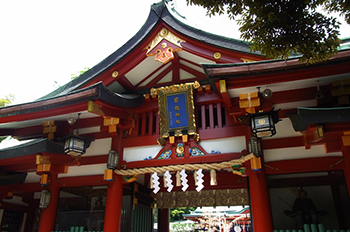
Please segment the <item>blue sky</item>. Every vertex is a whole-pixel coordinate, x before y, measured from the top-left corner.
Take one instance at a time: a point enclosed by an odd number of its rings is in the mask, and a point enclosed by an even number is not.
[[[0,28],[1,32],[0,47],[0,75],[1,79],[0,92],[0,98],[8,94],[15,94],[15,103],[17,104],[34,100],[54,90],[58,85],[62,85],[70,80],[71,75],[87,67],[92,67],[119,48],[139,30],[147,18],[150,7],[155,0],[131,0],[127,1],[109,0],[94,1],[90,0],[63,0],[59,1],[53,0],[15,0],[11,1],[0,1]],[[176,0],[179,13],[186,17],[191,25],[210,32],[234,38],[239,39],[238,27],[234,21],[230,20],[224,15],[211,18],[205,16],[205,10],[199,7],[187,6],[185,0]],[[350,37],[350,25],[345,25],[342,29],[342,37]]]

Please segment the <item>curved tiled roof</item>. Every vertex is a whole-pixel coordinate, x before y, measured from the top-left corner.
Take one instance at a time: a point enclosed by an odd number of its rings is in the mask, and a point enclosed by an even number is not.
[[[28,156],[26,155],[38,154],[44,152],[48,152],[60,154],[65,154],[63,151],[63,144],[58,144],[46,138],[41,138],[39,139],[34,139],[11,147],[0,149],[1,153],[0,160],[5,159],[17,157]]]
[[[145,23],[137,33],[127,42],[121,47],[109,56],[77,78],[40,99],[44,99],[60,95],[63,95],[78,89],[87,84],[107,69],[121,60],[125,57],[143,41],[144,41],[160,21],[164,22],[180,33],[193,39],[205,43],[227,49],[245,53],[251,53],[249,49],[249,44],[239,40],[216,35],[194,28],[177,19],[170,11],[175,11],[173,10],[169,10],[166,0],[152,5],[149,15]],[[258,55],[261,53],[253,53]]]
[[[31,102],[23,104],[17,105],[11,105],[6,107],[0,108],[0,117],[12,116],[18,114],[22,114],[52,109],[56,107],[63,107],[72,104],[80,102],[94,100],[98,99],[116,107],[126,107],[124,108],[136,107],[143,103],[143,96],[132,94],[121,94],[115,93],[111,91],[104,86],[102,82],[98,82],[98,83],[82,89],[72,91],[68,94],[63,94],[55,95],[48,97],[44,99],[40,99],[35,102]]]

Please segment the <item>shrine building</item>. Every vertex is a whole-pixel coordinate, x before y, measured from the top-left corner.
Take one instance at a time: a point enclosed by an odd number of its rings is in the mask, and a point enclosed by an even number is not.
[[[102,231],[107,232],[168,232],[170,209],[181,207],[197,207],[196,213],[186,215],[193,221],[207,220],[208,231],[215,231],[202,207],[227,207],[231,213],[230,219],[220,215],[220,231],[241,231],[270,232],[296,229],[298,214],[294,202],[302,189],[317,208],[311,211],[318,221],[303,221],[306,227],[337,231],[350,229],[350,51],[349,40],[343,40],[338,54],[326,61],[314,64],[299,63],[297,55],[285,60],[268,60],[260,52],[251,52],[247,42],[216,35],[189,26],[177,12],[172,2],[164,0],[152,5],[146,22],[132,38],[116,51],[75,79],[45,96],[32,102],[0,108],[0,136],[8,138],[0,143],[0,232]],[[244,212],[245,217],[235,224]]]

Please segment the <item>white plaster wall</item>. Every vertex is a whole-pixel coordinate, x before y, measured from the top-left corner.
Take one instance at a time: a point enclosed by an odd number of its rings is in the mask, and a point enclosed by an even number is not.
[[[317,102],[316,99],[313,99],[311,100],[297,101],[293,102],[277,104],[276,104],[272,106],[276,109],[275,110],[281,109],[283,110],[290,109],[295,109],[299,107],[313,107],[317,106]]]
[[[221,138],[220,139],[204,140],[199,143],[203,148],[206,152],[211,153],[211,151],[219,152],[224,153],[241,152],[243,150],[247,149],[245,143],[245,139],[244,135],[239,137]],[[155,158],[156,156],[162,148],[161,146],[157,145],[153,145],[151,146],[146,146],[134,147],[124,148],[124,159],[126,162],[139,161],[149,157]]]
[[[159,152],[162,148],[160,145],[152,145],[150,146],[146,146],[132,147],[124,148],[123,154],[124,158],[125,161],[128,162],[144,160],[146,158],[150,157],[154,158]]]
[[[274,139],[280,138],[297,137],[303,135],[299,132],[296,132],[293,127],[292,124],[291,120],[288,118],[283,118],[282,120],[278,122],[275,126],[276,130],[276,134],[274,136],[270,137],[264,137],[263,140]]]
[[[24,206],[28,206],[28,204],[23,202],[22,199],[23,198],[18,196],[14,196],[10,199],[3,199],[3,203],[4,202],[11,204],[19,205]]]
[[[68,169],[68,173],[66,173],[58,174],[58,178],[70,177],[79,176],[98,175],[104,175],[104,172],[106,168],[107,170],[106,163],[104,163],[102,164],[85,165],[81,166],[69,166]]]
[[[2,220],[4,211],[3,209],[0,209],[0,226],[2,224]]]
[[[206,152],[211,153],[211,151],[218,151],[222,153],[240,152],[243,150],[247,149],[246,146],[245,139],[244,135],[239,137],[233,137],[216,139],[208,140],[204,140],[199,143],[205,150]]]
[[[112,138],[106,138],[104,139],[99,139],[91,142],[90,146],[91,147],[87,148],[86,153],[82,156],[85,157],[90,156],[107,155],[111,147]]]
[[[37,175],[36,172],[28,172],[25,180],[24,183],[39,183],[40,181],[40,175]]]
[[[268,149],[264,150],[264,158],[265,162],[278,161],[285,160],[300,159],[311,158],[324,157],[337,156],[342,157],[342,152],[326,153],[323,145],[314,145],[316,146],[311,146],[311,148],[309,149],[305,149],[305,147],[279,148],[281,149]]]

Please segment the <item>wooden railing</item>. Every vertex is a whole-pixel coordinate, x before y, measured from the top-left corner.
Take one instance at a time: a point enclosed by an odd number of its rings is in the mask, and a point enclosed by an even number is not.
[[[344,230],[333,230],[327,229],[326,231],[323,224],[319,224],[317,225],[313,224],[309,225],[310,224],[306,224],[305,223],[303,231],[302,229],[297,230],[295,229],[288,230],[290,229],[284,230],[275,230],[272,232],[350,232],[350,229]]]
[[[74,227],[75,226],[71,227],[69,231],[51,231],[54,232],[104,232],[102,231],[90,231],[83,229],[85,228],[81,226],[81,227],[78,226]]]
[[[224,127],[229,124],[230,124],[228,116],[224,106],[220,103],[214,103],[209,104],[201,105],[196,106],[196,112],[195,110],[197,128],[202,130],[220,128]],[[159,116],[157,110],[152,110],[152,111],[140,113],[136,116],[137,136],[145,136],[150,135],[159,134]]]

